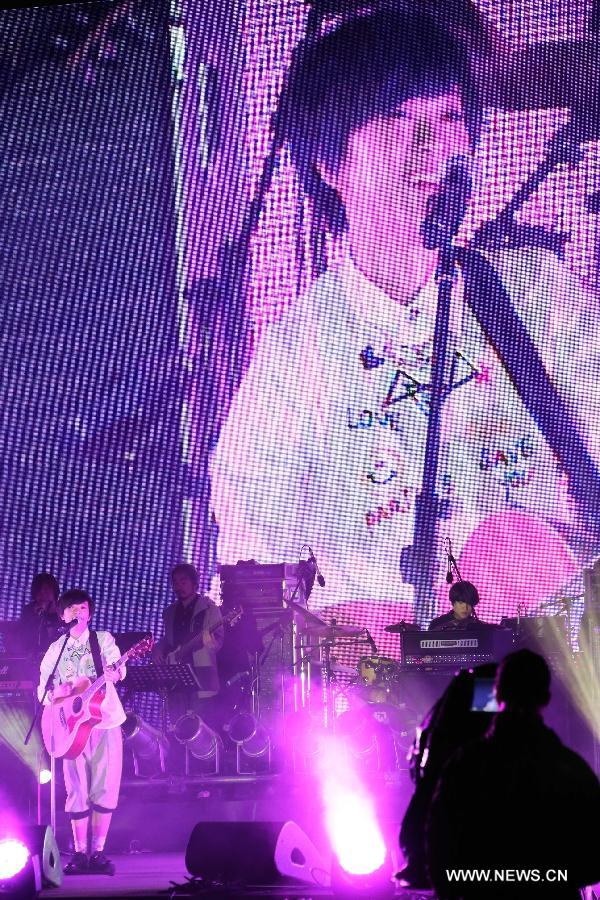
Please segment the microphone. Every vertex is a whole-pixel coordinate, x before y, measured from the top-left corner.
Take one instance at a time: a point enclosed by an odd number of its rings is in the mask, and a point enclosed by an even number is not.
[[[309,560],[314,563],[317,576],[317,582],[321,587],[325,587],[325,579],[320,570],[318,564],[317,560],[312,549],[310,545],[306,545],[310,553]]]
[[[72,628],[78,624],[78,620],[76,618],[67,623],[66,622],[56,627],[56,632],[59,634],[65,634],[69,632]]]
[[[426,249],[435,249],[449,245],[459,229],[465,214],[472,187],[471,160],[468,156],[458,155],[453,157],[447,162],[443,179],[439,189],[428,200],[425,218],[421,226],[421,235]]]
[[[446,538],[447,548],[445,551],[447,558],[447,563],[446,584],[452,584],[454,579],[452,568],[453,557],[452,554],[452,547],[450,538]]]

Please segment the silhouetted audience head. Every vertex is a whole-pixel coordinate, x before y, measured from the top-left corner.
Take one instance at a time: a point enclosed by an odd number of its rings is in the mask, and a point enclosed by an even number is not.
[[[551,674],[548,665],[542,656],[527,649],[522,649],[508,655],[500,664],[496,678],[496,695],[498,702],[507,710],[512,711],[535,712],[540,710],[549,703],[550,695]]]

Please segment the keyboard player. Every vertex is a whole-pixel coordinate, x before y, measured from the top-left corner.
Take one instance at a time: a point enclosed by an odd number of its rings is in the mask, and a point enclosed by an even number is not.
[[[470,581],[459,581],[452,584],[449,591],[449,599],[452,605],[451,611],[433,619],[428,627],[428,631],[466,631],[493,627],[488,623],[482,622],[477,616],[475,610],[480,598],[476,587]]]

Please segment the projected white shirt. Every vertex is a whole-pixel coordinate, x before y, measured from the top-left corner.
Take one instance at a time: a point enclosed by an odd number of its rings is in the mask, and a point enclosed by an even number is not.
[[[405,307],[385,296],[348,261],[318,279],[307,296],[297,301],[262,339],[235,399],[211,463],[212,504],[219,528],[218,559],[223,564],[251,558],[264,562],[294,560],[305,541],[316,551],[328,585],[318,598],[324,604],[359,599],[413,601],[413,587],[402,580],[399,565],[401,549],[412,543],[415,499],[421,488],[428,408],[428,390],[437,288],[433,280]],[[576,513],[569,498],[567,478],[465,302],[460,280],[452,303],[448,377],[452,388],[444,406],[438,488],[442,502],[438,577],[441,592],[446,593],[441,538],[450,535],[463,577],[475,581],[488,608],[501,601],[536,603],[568,583],[579,568],[574,552]],[[552,254],[533,250],[508,252],[493,261],[550,374],[579,419],[591,453],[599,457],[593,422],[598,406],[598,364],[587,346],[584,365],[578,364],[588,302],[578,284]]]

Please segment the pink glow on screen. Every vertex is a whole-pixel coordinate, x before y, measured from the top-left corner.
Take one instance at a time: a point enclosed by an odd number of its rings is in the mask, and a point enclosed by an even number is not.
[[[551,525],[532,515],[518,512],[506,512],[492,516],[476,527],[465,543],[458,561],[459,568],[463,578],[472,582],[477,586],[486,618],[493,619],[514,612],[517,603],[524,603],[529,613],[533,615],[538,604],[554,592],[557,584],[564,585],[580,571],[575,555],[564,539]],[[440,612],[448,608],[448,586],[444,583],[439,590]]]

